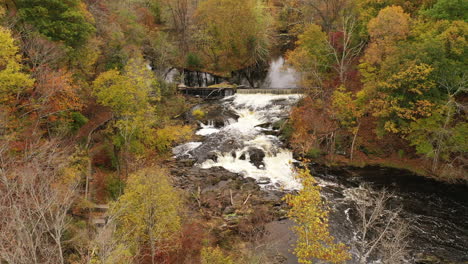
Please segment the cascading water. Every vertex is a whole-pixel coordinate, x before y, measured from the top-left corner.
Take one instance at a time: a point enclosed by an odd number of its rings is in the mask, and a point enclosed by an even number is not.
[[[195,133],[205,137],[204,142],[192,142],[176,147],[173,151],[177,157],[188,156],[197,158],[197,166],[207,169],[218,166],[246,177],[254,178],[259,183],[266,188],[291,190],[300,188],[300,184],[294,177],[292,152],[282,147],[282,143],[277,136],[266,134],[270,132],[276,132],[272,127],[274,123],[287,116],[290,108],[302,96],[297,94],[290,95],[252,94],[237,94],[224,100],[223,105],[233,111],[240,117],[236,120],[230,119],[222,128],[215,128],[213,121],[206,124],[200,124],[201,128]]]
[[[355,217],[355,203],[359,203],[363,192],[376,196],[384,188],[394,193],[392,200],[395,206],[402,207],[402,217],[410,223],[410,237],[408,263],[468,263],[468,187],[463,185],[448,185],[416,176],[401,170],[374,168],[359,169],[355,168],[333,171],[321,171],[313,165],[312,170],[322,188],[322,195],[329,202],[331,230],[334,236],[348,245],[352,245],[358,230],[358,222]],[[191,142],[175,147],[172,152],[178,159],[192,159],[196,161],[195,166],[209,170],[214,167],[220,167],[243,176],[253,178],[266,190],[296,190],[301,188],[301,183],[294,178],[294,161],[292,152],[284,147],[273,124],[282,119],[287,118],[291,106],[297,102],[302,95],[238,94],[217,102],[223,110],[218,113],[221,117],[223,111],[234,113],[224,117],[222,122],[209,121],[201,124],[196,134],[201,137],[200,142]],[[283,221],[275,221],[265,228],[273,235],[267,237],[269,244],[277,244],[276,251],[287,257],[286,264],[297,263],[297,259],[291,254],[291,245],[294,241],[294,235],[285,226]],[[283,69],[284,59],[272,60],[267,77],[259,81],[263,88],[279,87],[291,87],[297,77],[295,72]],[[354,259],[347,263],[357,263]],[[379,264],[378,256],[374,261]]]
[[[341,241],[351,246],[359,227],[355,217],[354,204],[361,201],[360,193],[368,191],[368,186],[377,191],[385,188],[395,193],[392,202],[397,206],[402,206],[402,217],[409,222],[411,232],[409,249],[411,254],[406,263],[451,263],[428,261],[416,262],[415,259],[435,258],[460,263],[468,260],[468,208],[466,196],[468,192],[466,185],[454,187],[412,175],[404,171],[375,168],[365,170],[354,169],[350,175],[347,171],[322,172],[316,170],[314,174],[322,187],[322,193],[329,203],[332,233]],[[200,125],[200,129],[196,133],[203,139],[199,142],[190,142],[173,148],[174,155],[179,158],[189,158],[197,160],[195,166],[206,169],[220,167],[243,176],[253,178],[266,190],[296,190],[301,188],[301,184],[294,177],[294,160],[291,151],[283,147],[273,127],[273,123],[286,118],[292,105],[297,102],[301,95],[243,94],[238,94],[218,102],[222,108],[235,113],[238,118],[226,117],[222,126],[217,122],[208,122]],[[277,242],[283,255],[289,256],[287,263],[298,263],[289,252],[293,237],[282,234]],[[273,225],[272,233],[277,232],[278,225]],[[371,191],[368,195],[378,195]]]

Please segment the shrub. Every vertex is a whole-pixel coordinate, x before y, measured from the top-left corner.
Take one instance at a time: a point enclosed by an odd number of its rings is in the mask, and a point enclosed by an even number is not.
[[[198,120],[200,120],[204,118],[206,114],[203,110],[198,108],[199,109],[196,109],[192,111],[192,115]]]
[[[167,126],[161,129],[157,130],[156,135],[156,142],[155,144],[157,149],[161,152],[165,152],[169,150],[173,144],[178,143],[189,140],[193,136],[193,131],[192,127],[184,125],[185,126],[178,125],[173,126]]]
[[[206,247],[202,249],[201,254],[201,263],[204,264],[234,264],[234,261],[229,256],[225,256],[224,254],[219,247],[213,248],[215,247]]]

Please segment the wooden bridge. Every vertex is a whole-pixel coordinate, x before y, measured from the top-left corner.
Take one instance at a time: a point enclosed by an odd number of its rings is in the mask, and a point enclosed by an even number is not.
[[[199,97],[207,99],[215,99],[229,96],[233,95],[237,93],[242,94],[293,94],[304,93],[304,89],[300,88],[277,88],[263,89],[249,88],[242,86],[238,86],[227,84],[219,84],[214,86],[204,87],[187,87],[183,85],[179,85],[178,91],[183,94]]]

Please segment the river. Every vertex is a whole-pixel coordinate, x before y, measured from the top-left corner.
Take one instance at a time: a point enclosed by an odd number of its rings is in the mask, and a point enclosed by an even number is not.
[[[354,244],[359,226],[359,222],[353,215],[355,204],[361,202],[363,195],[378,196],[384,189],[391,193],[388,203],[391,208],[401,208],[400,216],[409,224],[408,253],[405,263],[468,263],[468,187],[464,185],[449,185],[414,175],[406,171],[377,167],[328,169],[315,164],[310,164],[310,168],[322,187],[322,194],[330,206],[331,233],[339,240],[349,245]],[[222,122],[211,122],[201,123],[197,134],[203,139],[178,146],[172,151],[177,158],[190,158],[196,161],[195,166],[205,169],[221,167],[245,177],[254,178],[265,191],[278,190],[285,192],[295,191],[301,189],[301,183],[293,176],[296,162],[291,151],[285,147],[278,133],[278,122],[287,117],[291,107],[300,99],[302,95],[238,94],[216,102],[223,110],[218,112]],[[298,263],[290,252],[294,236],[289,230],[290,221],[270,223],[267,228],[270,232],[271,243],[277,245],[277,250],[286,256],[286,263]],[[274,60],[262,85],[273,87],[289,86],[297,74],[290,70],[283,71],[279,65],[285,61]],[[380,263],[377,255],[367,263]],[[348,263],[357,263],[355,258]]]

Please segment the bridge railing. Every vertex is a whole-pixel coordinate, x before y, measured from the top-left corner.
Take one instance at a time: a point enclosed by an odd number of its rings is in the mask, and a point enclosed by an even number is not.
[[[289,94],[293,94],[304,93],[304,89],[300,88],[270,88],[268,89],[237,89],[236,93],[243,94]]]

